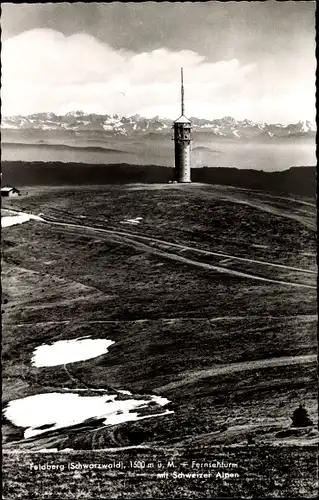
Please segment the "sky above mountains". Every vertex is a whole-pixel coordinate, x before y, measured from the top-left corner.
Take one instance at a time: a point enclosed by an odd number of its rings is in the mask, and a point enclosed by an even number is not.
[[[85,112],[118,113],[126,116],[137,113],[149,117],[157,115],[176,119],[180,113],[180,66],[184,67],[186,110],[187,115],[212,119],[230,115],[238,119],[246,118],[260,122],[273,122],[289,123],[315,118],[315,2],[278,2],[269,0],[265,2],[234,2],[170,3],[166,2],[118,3],[3,4],[1,20],[2,34],[2,109],[3,115],[26,114],[44,111],[62,113],[79,108]]]

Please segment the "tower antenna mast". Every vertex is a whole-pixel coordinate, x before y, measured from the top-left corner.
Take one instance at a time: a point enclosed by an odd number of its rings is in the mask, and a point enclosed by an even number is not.
[[[181,114],[184,115],[184,92],[183,75],[183,68],[181,68]]]
[[[184,101],[184,91],[183,72],[183,68],[181,68],[181,116],[173,123],[174,133],[175,169],[175,181],[181,183],[187,183],[191,182],[191,127],[191,121],[185,116]]]

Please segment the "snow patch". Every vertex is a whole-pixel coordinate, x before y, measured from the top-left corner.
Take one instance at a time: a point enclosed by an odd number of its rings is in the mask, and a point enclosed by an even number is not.
[[[58,341],[50,345],[41,345],[35,349],[32,359],[32,365],[37,367],[50,366],[56,366],[90,359],[99,356],[108,352],[108,347],[114,344],[115,341],[103,339],[80,338],[74,340]]]
[[[105,131],[109,131],[113,130],[113,126],[111,125],[103,124],[103,128]]]
[[[165,398],[157,396],[149,396],[148,399],[138,400],[131,399],[125,400],[117,400],[118,395],[94,396],[83,396],[73,393],[62,394],[57,392],[53,393],[39,394],[16,400],[10,402],[5,410],[5,415],[14,425],[26,428],[23,436],[27,439],[48,432],[80,424],[90,419],[104,419],[103,423],[105,426],[114,425],[125,422],[161,416],[173,413],[173,411],[167,410],[156,413],[151,413],[150,411],[154,404],[163,407],[170,401]]]
[[[41,220],[41,218],[40,217],[24,213],[18,213],[18,215],[12,216],[7,216],[1,217],[1,228],[8,227],[26,222],[30,220]]]
[[[140,224],[141,220],[143,220],[143,218],[141,217],[137,217],[130,219],[126,219],[123,221],[120,222],[123,224],[127,224],[136,225]]]

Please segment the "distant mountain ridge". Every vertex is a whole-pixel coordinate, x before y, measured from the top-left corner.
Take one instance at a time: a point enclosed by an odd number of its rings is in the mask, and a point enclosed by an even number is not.
[[[159,135],[171,135],[173,120],[158,117],[146,118],[137,114],[127,117],[116,114],[88,114],[81,111],[73,111],[60,116],[54,113],[37,113],[25,116],[21,115],[2,117],[1,128],[5,130],[64,131],[77,133],[86,132],[101,132],[106,135],[127,136],[146,136],[155,137]],[[314,139],[316,134],[316,126],[309,121],[299,121],[298,123],[286,125],[278,124],[257,123],[247,119],[243,120],[236,120],[231,117],[210,120],[192,117],[193,133],[198,136],[203,134],[222,139],[254,141],[269,141],[297,139]]]

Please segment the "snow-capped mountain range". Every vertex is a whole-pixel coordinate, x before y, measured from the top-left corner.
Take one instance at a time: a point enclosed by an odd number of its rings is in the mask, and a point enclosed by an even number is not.
[[[26,116],[19,115],[15,116],[2,117],[1,127],[3,131],[8,129],[15,130],[54,131],[65,131],[79,133],[87,131],[94,132],[101,132],[107,135],[129,136],[134,135],[171,135],[172,120],[158,117],[148,118],[137,115],[126,117],[115,114],[88,114],[81,111],[73,111],[60,116],[53,113],[38,113]],[[316,126],[309,121],[300,121],[295,124],[284,125],[278,124],[257,123],[250,120],[236,120],[232,117],[210,120],[191,117],[194,135],[207,134],[223,139],[244,140],[265,140],[269,141],[288,138],[314,138],[316,133]]]

